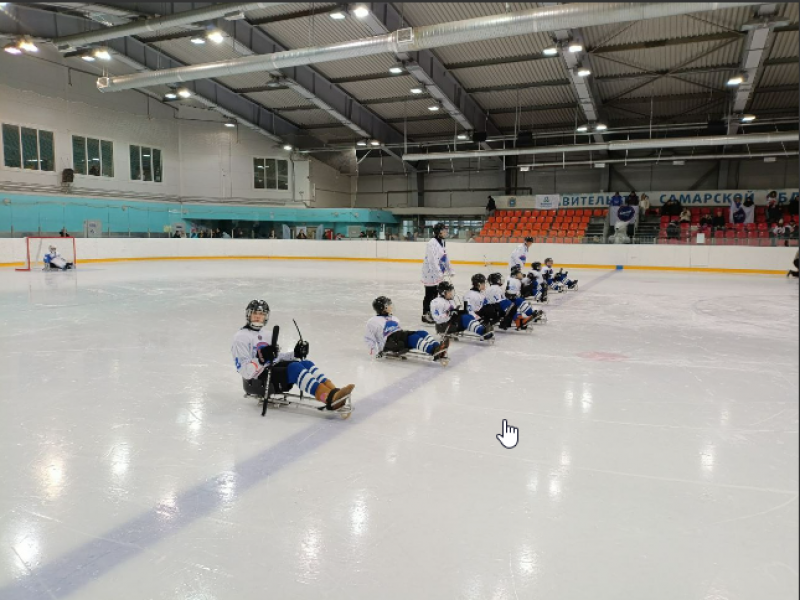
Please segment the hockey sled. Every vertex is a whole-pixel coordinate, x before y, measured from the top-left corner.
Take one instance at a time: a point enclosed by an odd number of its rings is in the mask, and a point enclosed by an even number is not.
[[[425,352],[410,349],[405,352],[401,352],[381,351],[376,357],[377,360],[397,360],[440,364],[442,367],[446,367],[449,363],[449,357],[437,360],[436,357]]]

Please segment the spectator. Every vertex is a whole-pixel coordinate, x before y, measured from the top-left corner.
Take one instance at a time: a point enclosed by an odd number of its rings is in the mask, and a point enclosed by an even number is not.
[[[223,235],[221,230],[218,226],[215,231],[213,235],[214,238],[219,238],[223,237]]]
[[[225,239],[231,239],[232,236],[225,231],[223,231],[221,237]]]
[[[296,237],[296,239],[307,239],[307,234],[306,236],[305,230],[301,229],[297,234]]]
[[[488,197],[488,201],[486,206],[486,210],[487,216],[491,216],[496,210],[497,209],[495,201],[491,195],[489,196]]]
[[[633,191],[631,191],[625,202],[626,205],[633,206],[638,206],[639,204],[639,198],[634,189]]]
[[[648,194],[642,194],[641,198],[639,202],[640,212],[644,216],[650,208],[650,203]]]
[[[790,200],[787,206],[787,211],[789,215],[798,215],[800,212],[800,204],[798,201],[798,196],[795,194]]]
[[[680,214],[680,222],[683,223],[690,223],[691,221],[691,212],[687,206],[686,208],[684,208]]]
[[[661,216],[673,216],[678,217],[681,213],[683,208],[680,202],[674,198],[670,198],[661,208]]]
[[[712,225],[715,230],[726,230],[726,222],[721,209],[718,209],[715,214],[712,220]]]
[[[751,196],[747,196],[744,201],[743,204],[744,206],[749,208],[750,207],[754,206],[755,202]]]
[[[679,239],[680,235],[680,229],[679,225],[677,221],[671,221],[667,227],[667,235],[668,239]]]
[[[711,215],[709,214],[705,214],[701,216],[700,221],[700,226],[704,228],[710,228],[713,224],[713,219]]]
[[[359,239],[360,237],[362,239],[367,237],[367,236],[366,232],[362,230],[359,235]]]
[[[60,232],[60,237],[70,237],[66,227],[63,227]]]
[[[274,229],[271,229],[268,238],[271,239],[276,239],[276,234]]]
[[[783,212],[779,206],[777,202],[777,197],[772,197],[773,191],[768,197],[768,205],[766,211],[766,219],[768,223],[777,223],[783,216]]]
[[[337,233],[335,237],[336,240],[342,240],[344,237],[342,233]]]
[[[770,230],[770,237],[773,238],[779,239],[784,237],[786,230],[784,223],[784,221],[781,217],[777,223],[773,224]]]
[[[181,238],[179,230],[176,229],[173,235],[171,236],[174,238]]]
[[[609,207],[617,207],[622,206],[623,202],[623,200],[619,192],[617,190],[612,197],[609,202]]]

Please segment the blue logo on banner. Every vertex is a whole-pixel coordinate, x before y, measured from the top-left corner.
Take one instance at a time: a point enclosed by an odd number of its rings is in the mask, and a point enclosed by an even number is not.
[[[508,205],[511,207],[515,207],[516,205],[516,198],[512,197],[508,199]]]
[[[634,218],[635,213],[635,209],[631,206],[625,205],[620,207],[619,207],[617,215],[619,220],[627,222]]]

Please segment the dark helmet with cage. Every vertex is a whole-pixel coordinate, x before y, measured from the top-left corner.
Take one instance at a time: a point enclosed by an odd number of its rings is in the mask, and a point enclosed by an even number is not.
[[[485,284],[487,280],[483,274],[476,274],[472,276],[471,281],[472,285],[472,289],[479,290],[480,286]]]
[[[446,281],[441,281],[437,286],[437,291],[440,296],[444,296],[448,292],[454,291],[454,286],[450,282]]]
[[[511,278],[517,278],[517,277],[522,275],[522,271],[520,266],[518,265],[513,265],[515,266],[511,267],[510,274]]]
[[[372,306],[378,316],[384,316],[388,315],[388,308],[392,303],[391,299],[385,296],[379,296],[372,302]]]
[[[532,236],[526,236],[524,240],[524,241],[526,244],[530,244],[534,242],[534,240]]]
[[[493,273],[488,276],[488,281],[490,285],[501,285],[502,283],[502,274],[497,272]]]
[[[439,237],[441,237],[442,232],[449,229],[447,225],[443,222],[439,222],[434,225],[433,230],[434,236],[438,238]]]
[[[270,310],[269,306],[265,300],[253,300],[247,305],[246,312],[246,319],[247,327],[258,330],[265,326],[269,320]],[[264,316],[262,323],[257,323],[253,321],[253,315],[258,312],[262,312]]]
[[[531,264],[531,268],[535,271],[540,271],[542,266],[540,261],[533,261]]]
[[[544,262],[548,267],[552,267],[553,261],[553,259],[549,257],[547,258],[546,258]]]

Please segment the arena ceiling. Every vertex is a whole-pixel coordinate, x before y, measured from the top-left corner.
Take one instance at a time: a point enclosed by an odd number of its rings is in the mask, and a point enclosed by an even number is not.
[[[396,156],[403,148],[436,148],[444,144],[464,149],[490,148],[519,139],[521,143],[563,144],[576,139],[577,127],[588,126],[578,137],[603,140],[650,135],[653,130],[681,136],[713,130],[718,134],[754,131],[796,130],[800,107],[798,3],[778,3],[769,5],[747,5],[702,13],[561,31],[541,32],[493,40],[452,45],[409,55],[382,54],[312,65],[283,72],[258,72],[221,77],[193,90],[215,101],[224,97],[230,112],[307,151],[370,150],[369,139],[381,142],[380,154]],[[320,3],[278,3],[230,17],[197,22],[109,41],[107,46],[136,60],[113,61],[106,68],[112,75],[156,68],[154,56],[162,66],[194,65],[262,53],[346,42],[394,30],[556,5],[552,3],[407,3],[364,3],[369,15],[357,17],[352,4]],[[95,4],[60,2],[3,8],[16,11],[12,17],[0,15],[0,33],[9,37],[25,34],[44,40],[71,32],[111,26],[207,7],[209,3],[131,3]],[[769,26],[757,56],[752,54],[752,28]],[[728,82],[747,68],[749,93],[743,94]],[[144,90],[159,99],[176,86],[161,85]],[[223,34],[220,42],[195,43],[212,29]],[[80,51],[65,55],[80,65]],[[741,115],[754,115],[755,121],[742,124]]]

